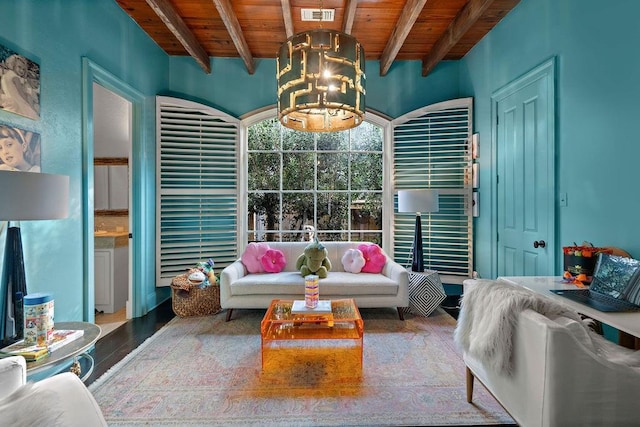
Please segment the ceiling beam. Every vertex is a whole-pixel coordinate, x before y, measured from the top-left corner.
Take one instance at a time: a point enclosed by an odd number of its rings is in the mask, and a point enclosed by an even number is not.
[[[343,27],[342,31],[347,34],[351,34],[357,8],[358,0],[346,0],[345,10],[343,23]]]
[[[213,0],[213,1],[234,44],[240,56],[244,62],[249,74],[254,74],[255,70],[254,61],[237,18],[233,10],[230,0]]]
[[[291,8],[290,0],[281,0],[282,9],[282,13],[285,26],[286,36],[287,39],[294,35],[293,22]]]
[[[382,53],[380,60],[380,76],[386,75],[391,65],[395,59],[399,51],[412,28],[415,22],[419,16],[427,0],[408,0]]]
[[[422,77],[427,76],[446,55],[460,40],[464,35],[475,23],[480,18],[493,2],[495,0],[470,0],[460,11],[456,16],[440,38],[436,42],[431,50],[422,60]]]
[[[146,0],[146,3],[149,5],[186,50],[207,73],[211,73],[211,64],[209,56],[205,50],[200,44],[193,33],[188,27],[168,0]]]

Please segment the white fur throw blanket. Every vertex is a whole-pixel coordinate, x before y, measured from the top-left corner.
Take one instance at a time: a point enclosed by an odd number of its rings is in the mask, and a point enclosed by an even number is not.
[[[475,286],[465,293],[462,299],[460,312],[453,339],[460,348],[495,371],[509,374],[513,371],[512,354],[513,334],[515,330],[518,314],[524,310],[531,309],[552,319],[559,316],[564,316],[582,323],[581,319],[578,313],[526,288],[498,280],[484,280],[480,279]]]

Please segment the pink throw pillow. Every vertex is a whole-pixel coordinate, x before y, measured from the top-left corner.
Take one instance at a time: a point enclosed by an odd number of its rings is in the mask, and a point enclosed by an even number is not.
[[[267,273],[279,273],[283,269],[286,264],[286,261],[283,252],[277,249],[268,249],[263,256],[261,261],[262,266]]]
[[[361,244],[357,247],[362,253],[365,260],[365,264],[360,272],[367,273],[376,273],[376,274],[381,272],[386,262],[386,257],[383,253],[381,248],[376,244]]]
[[[262,273],[265,271],[261,262],[262,258],[269,248],[267,243],[253,242],[248,244],[248,245],[241,257],[241,261],[247,269],[248,273]]]
[[[343,256],[341,260],[344,268],[345,272],[356,273],[360,273],[365,264],[365,259],[362,252],[358,249],[348,249]]]

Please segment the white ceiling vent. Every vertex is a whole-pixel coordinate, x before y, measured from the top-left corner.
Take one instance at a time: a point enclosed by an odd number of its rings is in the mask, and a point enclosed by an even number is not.
[[[301,17],[302,21],[313,21],[332,22],[334,21],[335,11],[334,9],[306,9],[302,8],[301,11]]]

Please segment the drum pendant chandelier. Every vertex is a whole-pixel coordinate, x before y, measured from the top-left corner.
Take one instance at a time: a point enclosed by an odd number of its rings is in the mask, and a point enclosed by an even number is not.
[[[294,130],[310,132],[329,132],[340,131],[356,127],[364,120],[365,108],[365,61],[364,48],[354,37],[338,31],[326,29],[318,29],[297,34],[288,39],[280,48],[277,59],[278,117],[283,126]]]

